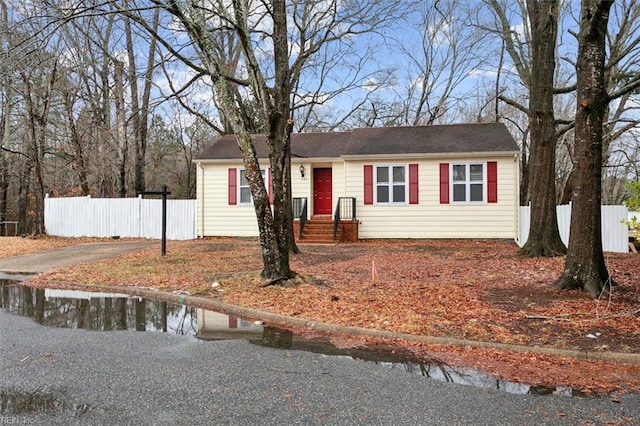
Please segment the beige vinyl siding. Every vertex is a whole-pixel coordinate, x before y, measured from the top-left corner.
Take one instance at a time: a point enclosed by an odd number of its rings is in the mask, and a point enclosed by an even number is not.
[[[334,211],[339,197],[345,196],[345,166],[343,162],[335,162],[331,165],[333,173],[332,180],[333,202]]]
[[[363,165],[368,164],[384,164],[371,161],[349,161],[346,166],[346,194],[357,198],[357,216],[360,221],[359,234],[360,239],[386,238],[517,238],[517,165],[513,156],[499,158],[491,157],[465,158],[463,162],[475,162],[498,161],[498,203],[440,204],[439,183],[439,163],[460,163],[456,157],[417,161],[413,159],[404,161],[395,159],[393,164],[419,164],[419,203],[415,205],[364,205],[364,182]]]
[[[514,155],[499,157],[466,157],[462,160],[452,157],[423,160],[412,159],[387,161],[344,161],[302,163],[305,167],[305,177],[300,177],[299,162],[292,163],[292,197],[307,197],[309,201],[309,216],[313,211],[313,167],[332,167],[333,198],[332,203],[334,210],[339,196],[356,197],[360,239],[389,238],[501,238],[516,239],[518,224],[518,165]],[[228,205],[228,168],[242,169],[242,163],[205,163],[197,167],[198,236],[233,236],[250,237],[259,236],[254,208],[250,205]],[[439,204],[439,163],[498,161],[498,203]],[[419,164],[419,205],[364,205],[364,180],[363,165],[368,164],[376,165],[391,164]]]
[[[202,165],[204,173],[199,173],[197,197],[198,201],[198,234],[204,236],[229,236],[250,237],[259,236],[255,211],[252,205],[228,205],[228,168],[243,169],[242,163],[214,164],[206,163]],[[204,201],[201,200],[204,193]]]
[[[310,188],[312,184],[312,172],[311,165],[305,162],[301,163],[296,162],[291,164],[292,178],[292,198],[307,198],[307,207],[309,212],[311,199],[310,198]],[[305,176],[301,177],[300,173],[299,168],[301,164],[305,166]]]
[[[202,167],[198,167],[197,185],[198,213],[198,236],[229,236],[252,237],[259,235],[255,211],[251,205],[228,205],[228,168],[235,168],[239,170],[243,168],[242,163],[203,163]],[[337,200],[337,190],[341,194],[344,187],[344,176],[342,163],[323,163],[319,165],[297,162],[292,164],[292,197],[308,197],[308,211],[310,217],[312,210],[312,171],[312,167],[331,167],[333,171],[332,183],[334,192],[333,197],[334,207]],[[301,177],[299,169],[301,163],[305,168],[305,176]]]

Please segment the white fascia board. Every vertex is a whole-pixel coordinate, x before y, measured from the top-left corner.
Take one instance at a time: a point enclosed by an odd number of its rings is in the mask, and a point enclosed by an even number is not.
[[[292,155],[291,160],[292,164],[295,163],[326,163],[343,162],[342,157],[293,157]]]
[[[200,164],[204,165],[209,164],[233,164],[235,163],[244,164],[244,163],[242,158],[236,158],[234,159],[199,159],[193,160],[193,162],[200,165]],[[263,162],[268,162],[268,158],[259,158],[258,160],[260,164],[266,164]]]
[[[344,161],[342,157],[297,157],[291,156],[291,164],[308,163],[325,163],[342,162]],[[192,160],[193,163],[198,164],[220,164],[239,163],[243,163],[242,157],[235,159],[198,159]],[[268,158],[259,158],[258,161],[262,164],[263,162],[268,161]]]
[[[454,157],[459,158],[495,157],[510,157],[514,155],[519,155],[519,151],[484,151],[480,152],[437,153],[423,154],[418,153],[402,154],[385,154],[363,155],[344,155],[340,157],[346,161],[367,160],[383,160],[406,159],[427,159],[450,158]]]

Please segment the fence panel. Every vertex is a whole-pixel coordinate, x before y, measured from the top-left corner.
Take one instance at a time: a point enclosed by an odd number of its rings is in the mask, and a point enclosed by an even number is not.
[[[111,237],[160,239],[162,228],[162,200],[157,199],[127,198],[94,198],[88,197],[54,198],[46,197],[45,202],[45,227],[47,234],[66,237]],[[167,200],[167,239],[174,240],[186,240],[196,238],[196,200]]]
[[[622,222],[628,218],[628,211],[626,207],[622,206],[602,206],[601,209],[602,242],[604,251],[628,253],[628,227]],[[571,205],[561,205],[557,207],[558,225],[561,238],[565,245],[568,244],[570,231],[571,213]],[[530,224],[530,206],[520,207],[520,230],[518,243],[521,247],[528,239]]]

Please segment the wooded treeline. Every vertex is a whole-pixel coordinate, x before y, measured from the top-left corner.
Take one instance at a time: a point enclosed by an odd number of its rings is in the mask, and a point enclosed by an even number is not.
[[[267,129],[259,95],[243,79],[250,79],[251,71],[232,19],[224,17],[225,1],[201,2],[202,17],[189,9],[169,8],[182,2],[124,0],[115,2],[25,2],[0,0],[0,107],[2,136],[0,154],[0,221],[19,221],[19,234],[43,233],[43,199],[47,193],[53,196],[90,195],[97,197],[129,197],[167,184],[174,198],[195,197],[195,170],[191,160],[222,133],[234,133],[233,118],[225,115],[216,80],[193,39],[186,36],[185,23],[205,19],[216,61],[232,78],[230,95],[244,101],[237,112],[254,133]],[[575,166],[574,125],[576,110],[576,70],[580,8],[579,2],[551,2],[491,0],[392,1],[364,2],[284,1],[291,29],[285,55],[291,63],[282,81],[292,84],[290,106],[291,131],[301,132],[342,130],[366,126],[393,126],[498,121],[506,123],[522,149],[521,204],[530,203],[532,174],[537,172],[531,156],[531,132],[547,133],[547,151],[557,166],[548,173],[555,190],[551,203],[570,201]],[[606,108],[603,139],[602,200],[604,204],[620,204],[627,194],[623,183],[640,179],[638,67],[640,63],[640,4],[627,0],[613,3],[607,33],[606,90],[612,97]],[[268,62],[275,53],[271,46],[261,45],[260,32],[272,36],[268,25],[257,18],[249,21],[256,63]],[[550,112],[551,126],[542,131],[532,119],[541,104]],[[264,2],[230,1],[257,15]],[[547,37],[548,49],[536,52],[531,47],[539,37]],[[537,4],[556,6],[543,12],[547,20],[536,18]],[[274,68],[266,81],[278,79]],[[539,65],[554,65],[547,73]],[[546,78],[551,86],[540,89]],[[332,33],[320,31],[333,25]]]

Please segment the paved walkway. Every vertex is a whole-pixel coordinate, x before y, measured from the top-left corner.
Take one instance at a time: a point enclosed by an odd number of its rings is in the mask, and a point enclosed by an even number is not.
[[[49,250],[31,254],[1,259],[0,260],[0,273],[3,272],[15,274],[30,274],[51,272],[55,270],[83,263],[94,262],[160,243],[144,241],[146,242],[122,242],[94,243],[80,244],[63,248]]]

